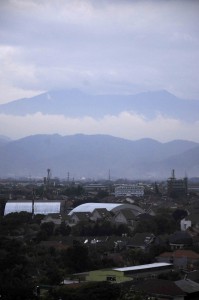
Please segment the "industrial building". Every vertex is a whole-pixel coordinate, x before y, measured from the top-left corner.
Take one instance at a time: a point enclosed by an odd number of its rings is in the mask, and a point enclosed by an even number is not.
[[[127,267],[110,269],[106,269],[90,271],[86,277],[86,281],[109,281],[115,283],[119,283],[123,282],[128,281],[157,277],[157,275],[164,272],[169,271],[173,269],[173,265],[169,263],[153,263],[149,264],[141,265]]]
[[[60,213],[61,209],[61,201],[37,201],[29,200],[25,200],[23,201],[8,201],[5,206],[4,215],[6,215],[10,213],[19,212],[23,211],[35,214],[45,214],[45,215],[53,213]]]
[[[96,209],[101,209],[103,208],[110,212],[116,213],[122,210],[127,209],[133,211],[134,215],[136,216],[140,214],[144,213],[144,210],[140,207],[136,205],[130,204],[111,203],[86,203],[81,205],[80,205],[73,209],[69,214],[70,215],[77,212],[84,212],[91,213]]]

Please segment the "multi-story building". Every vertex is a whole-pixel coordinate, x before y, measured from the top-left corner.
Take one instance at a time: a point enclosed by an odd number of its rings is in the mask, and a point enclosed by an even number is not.
[[[121,184],[123,185],[116,186],[115,189],[115,195],[116,197],[125,196],[135,196],[140,197],[144,196],[144,187],[142,185],[134,184],[133,185],[127,184]]]
[[[176,179],[175,176],[175,172],[176,171],[172,170],[172,175],[167,181],[167,192],[168,196],[174,196],[176,197],[181,196],[185,196],[187,195],[188,187],[188,181],[187,177],[185,177],[181,179]]]

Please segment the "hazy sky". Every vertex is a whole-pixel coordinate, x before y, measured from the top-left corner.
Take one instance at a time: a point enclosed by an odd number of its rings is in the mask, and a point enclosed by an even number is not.
[[[193,0],[89,0],[0,0],[0,103],[5,103],[18,98],[35,95],[42,91],[46,91],[59,88],[76,88],[93,93],[136,93],[141,91],[165,89],[179,97],[199,100],[199,0]],[[153,120],[155,124],[147,123],[143,116],[136,116],[141,124],[140,133],[132,134],[126,131],[128,117],[119,127],[120,136],[133,138],[142,137],[147,133],[151,137],[162,139],[184,138],[197,139],[196,131],[191,137],[189,133],[198,129],[198,123],[188,125],[179,120],[163,120],[161,116]],[[36,133],[43,128],[43,133],[51,133],[48,126],[52,120],[47,120],[41,115],[27,121],[28,117],[15,120],[10,118],[0,115],[0,132],[16,138],[25,135],[29,129],[29,133]],[[84,133],[102,133],[103,125],[106,132],[115,134],[115,129],[102,120],[104,125],[98,123],[95,130],[84,120],[70,120],[75,129],[59,133],[68,134],[86,129]],[[11,127],[16,120],[21,127],[26,126],[24,130],[14,134],[15,128]],[[155,128],[159,123],[165,134],[155,132]],[[60,120],[60,127],[64,124],[68,125],[68,120]],[[172,125],[173,130],[169,135],[168,130]],[[131,125],[135,120],[131,114]],[[123,115],[118,117],[119,123]],[[74,122],[81,125],[75,127]],[[110,118],[108,123],[114,120]],[[186,129],[187,134],[182,132]]]

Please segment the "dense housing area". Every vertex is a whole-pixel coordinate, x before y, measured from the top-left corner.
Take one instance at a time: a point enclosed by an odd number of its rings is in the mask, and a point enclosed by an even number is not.
[[[41,181],[33,180],[2,180],[0,186],[1,213],[0,224],[1,247],[0,266],[0,288],[2,299],[79,299],[84,299],[88,296],[92,299],[147,299],[152,296],[156,299],[199,299],[199,195],[197,189],[198,181],[181,180],[177,183],[174,174],[165,182],[132,182],[124,180],[116,181],[86,182],[62,181],[55,179]]]

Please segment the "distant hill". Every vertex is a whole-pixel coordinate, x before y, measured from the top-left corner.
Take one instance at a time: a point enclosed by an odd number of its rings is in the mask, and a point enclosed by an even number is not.
[[[115,178],[146,179],[160,179],[169,177],[173,168],[176,169],[176,176],[184,176],[186,171],[190,177],[198,176],[199,170],[199,144],[194,142],[180,140],[176,140],[168,143],[163,143],[150,139],[143,139],[135,141],[128,140],[106,135],[84,135],[80,134],[69,136],[61,136],[57,134],[53,135],[39,135],[31,136],[21,139],[15,141],[11,141],[0,147],[0,177],[19,176],[24,176],[41,177],[46,176],[46,169],[50,168],[54,176],[65,178],[67,177],[67,172],[70,172],[71,177],[79,178],[83,177],[92,178],[108,178],[108,170],[111,169],[111,176]]]
[[[116,115],[123,111],[133,111],[142,114],[148,118],[152,118],[160,113],[167,116],[188,121],[198,121],[199,101],[193,100],[187,100],[181,99],[164,90],[160,91],[142,93],[134,95],[90,95],[74,89],[75,90],[67,90],[51,91],[28,99],[26,98],[13,101],[9,103],[0,105],[0,113],[15,115],[20,115],[33,114],[39,112],[46,114],[62,114],[69,117],[74,117],[91,116],[95,118],[103,117],[105,115]]]
[[[12,140],[10,138],[3,135],[0,135],[0,147],[6,144]]]

